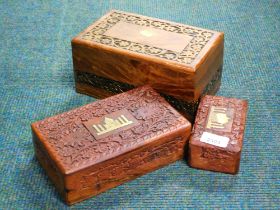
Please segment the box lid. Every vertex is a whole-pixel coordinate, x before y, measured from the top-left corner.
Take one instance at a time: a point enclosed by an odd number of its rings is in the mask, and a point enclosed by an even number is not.
[[[192,134],[190,140],[190,144],[213,149],[217,149],[224,150],[235,153],[240,152],[242,148],[246,120],[247,108],[247,102],[248,101],[234,98],[227,98],[219,96],[213,96],[207,95],[202,98],[198,108],[197,114],[193,128]],[[218,152],[212,155],[219,156]]]
[[[69,174],[101,162],[115,157],[147,144],[148,143],[169,135],[179,130],[185,129],[190,130],[191,124],[164,100],[161,96],[148,86],[144,86],[136,89],[95,102],[52,117],[33,123],[31,127],[51,157],[63,173]]]
[[[135,14],[120,11],[112,10],[90,26],[73,39],[74,42],[84,43],[88,46],[99,47],[109,50],[131,55],[155,62],[162,63],[178,68],[182,67],[184,71],[194,72],[208,54],[210,49],[217,41],[223,37],[223,33],[191,26]]]

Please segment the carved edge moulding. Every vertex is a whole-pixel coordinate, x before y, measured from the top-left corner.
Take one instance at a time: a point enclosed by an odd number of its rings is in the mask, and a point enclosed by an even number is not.
[[[78,92],[90,95],[86,90],[85,92],[80,84],[92,87],[106,91],[107,96],[108,96],[124,92],[135,88],[135,86],[117,81],[102,77],[98,76],[93,73],[82,72],[80,71],[75,71],[76,83],[77,88]],[[161,94],[170,104],[184,115],[187,115],[187,118],[191,121],[193,121],[197,110],[198,106],[200,100],[194,101],[185,101],[177,99],[171,95]],[[220,85],[221,79],[222,69],[219,69],[215,74],[212,79],[208,84],[203,91],[202,95],[210,95],[215,94],[218,90]],[[99,97],[97,95],[93,97]]]

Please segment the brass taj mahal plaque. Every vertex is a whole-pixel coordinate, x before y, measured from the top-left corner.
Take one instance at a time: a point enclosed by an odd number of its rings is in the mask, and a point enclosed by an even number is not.
[[[84,124],[92,135],[97,139],[100,139],[109,136],[113,133],[119,132],[128,129],[132,128],[138,125],[139,125],[139,123],[130,113],[127,109],[123,109],[109,114],[99,118],[94,118],[86,122],[84,122]]]

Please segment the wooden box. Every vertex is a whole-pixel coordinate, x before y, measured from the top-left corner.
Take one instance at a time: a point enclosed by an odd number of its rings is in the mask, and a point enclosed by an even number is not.
[[[189,165],[193,167],[201,169],[221,172],[234,174],[238,173],[239,167],[244,134],[247,110],[247,101],[233,98],[227,98],[216,96],[204,96],[200,103],[189,143]]]
[[[114,187],[171,163],[183,157],[184,148],[191,131],[191,124],[173,108],[158,94],[148,86],[144,86],[121,94],[110,97],[34,123],[31,125],[33,133],[33,139],[36,156],[61,195],[68,204],[72,204],[103,192]]]
[[[204,94],[215,94],[220,85],[223,61],[224,35],[223,33],[167,21],[119,11],[112,11],[107,14],[91,25],[72,40],[72,46],[73,62],[76,88],[77,92],[87,94],[98,98],[102,98],[131,89],[137,86],[148,84],[163,95],[167,100],[187,117],[191,120],[194,118],[198,104],[199,98]]]

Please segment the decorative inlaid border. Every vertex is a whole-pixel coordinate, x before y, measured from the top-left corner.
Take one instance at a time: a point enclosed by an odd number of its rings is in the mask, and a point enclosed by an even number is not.
[[[184,64],[191,64],[202,50],[215,33],[213,32],[184,25],[166,22],[146,17],[123,13],[115,11],[110,14],[103,20],[92,28],[87,32],[79,36],[83,39],[96,42],[102,44],[135,52],[147,55],[155,56],[161,58],[169,60],[178,62]],[[193,37],[189,44],[185,47],[183,51],[177,52],[170,50],[160,48],[120,39],[104,35],[106,31],[120,21],[128,23],[137,24],[135,25],[150,27],[180,34],[184,34]]]

